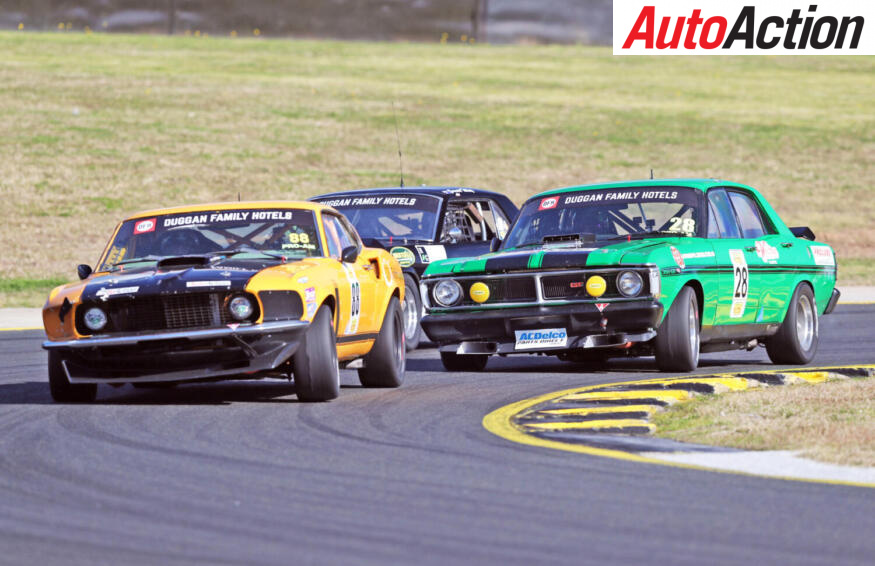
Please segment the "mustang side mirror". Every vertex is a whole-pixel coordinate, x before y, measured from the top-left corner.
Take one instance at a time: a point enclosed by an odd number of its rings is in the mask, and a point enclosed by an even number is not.
[[[342,250],[341,258],[342,262],[347,263],[354,263],[359,255],[359,251],[357,246],[348,246]]]
[[[499,237],[494,237],[490,242],[490,252],[496,252],[500,248],[502,241]]]
[[[78,264],[77,269],[78,277],[82,280],[86,279],[87,277],[91,275],[93,271],[92,267],[86,264]]]

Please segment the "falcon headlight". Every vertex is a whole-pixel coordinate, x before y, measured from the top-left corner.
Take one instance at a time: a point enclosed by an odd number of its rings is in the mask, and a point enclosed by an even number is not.
[[[454,280],[450,279],[445,279],[440,281],[434,286],[432,294],[435,301],[440,305],[446,307],[450,307],[460,303],[462,296],[462,289],[460,284]]]
[[[627,297],[634,297],[639,295],[643,288],[643,279],[637,272],[625,271],[618,276],[617,283],[617,287],[621,294]]]

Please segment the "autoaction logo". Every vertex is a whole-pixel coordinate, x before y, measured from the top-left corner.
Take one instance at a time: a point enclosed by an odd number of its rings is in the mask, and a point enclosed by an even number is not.
[[[614,55],[741,54],[755,55],[798,54],[820,55],[827,54],[848,54],[875,55],[875,32],[871,28],[875,19],[875,2],[832,0],[816,4],[790,0],[758,1],[730,0],[718,2],[703,0],[613,0],[613,51]]]

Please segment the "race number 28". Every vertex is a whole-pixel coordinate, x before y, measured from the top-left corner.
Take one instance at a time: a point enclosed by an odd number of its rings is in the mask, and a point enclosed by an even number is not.
[[[733,249],[729,251],[731,261],[733,268],[733,295],[730,310],[730,318],[738,318],[743,317],[748,296],[749,284],[749,269],[744,254],[742,250]]]

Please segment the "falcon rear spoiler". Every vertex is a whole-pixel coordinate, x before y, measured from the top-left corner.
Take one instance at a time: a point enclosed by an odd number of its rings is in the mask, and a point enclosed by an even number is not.
[[[790,227],[790,230],[794,236],[812,241],[816,240],[815,235],[810,228],[806,227]]]

